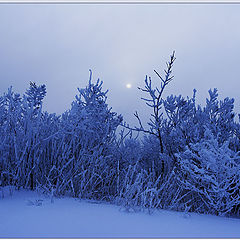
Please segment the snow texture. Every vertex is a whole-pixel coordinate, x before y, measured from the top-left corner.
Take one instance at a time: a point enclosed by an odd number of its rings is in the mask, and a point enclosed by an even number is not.
[[[95,238],[99,237],[104,238],[143,238],[175,238],[179,237],[186,238],[240,238],[240,219],[229,218],[206,215],[202,215],[194,213],[186,213],[162,210],[156,210],[152,215],[142,212],[126,212],[121,210],[119,206],[92,201],[82,200],[67,197],[61,198],[54,198],[53,201],[48,197],[39,193],[25,190],[15,191],[10,196],[8,188],[4,188],[4,191],[0,190],[0,238],[77,238]]]

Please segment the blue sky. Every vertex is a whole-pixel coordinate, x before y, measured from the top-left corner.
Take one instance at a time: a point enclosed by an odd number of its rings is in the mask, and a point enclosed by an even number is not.
[[[99,78],[104,81],[104,88],[109,89],[108,98],[108,103],[116,111],[123,114],[126,120],[132,124],[136,123],[133,114],[136,109],[147,120],[149,111],[147,107],[140,99],[143,94],[137,89],[137,85],[143,87],[146,74],[152,77],[153,81],[159,82],[153,71],[155,69],[162,74],[166,62],[174,49],[177,59],[174,66],[174,79],[167,88],[164,96],[171,94],[180,94],[191,97],[193,88],[197,88],[197,102],[203,104],[208,94],[208,89],[218,87],[220,98],[229,96],[235,98],[235,110],[240,111],[239,81],[240,69],[239,65],[240,41],[240,31],[239,27],[240,17],[240,4],[152,4],[147,5],[113,4],[40,4],[0,4],[0,93],[4,93],[11,84],[16,92],[23,93],[28,86],[30,81],[34,81],[38,84],[47,84],[47,95],[44,102],[44,109],[50,112],[62,113],[69,108],[77,92],[77,87],[81,88],[86,86],[89,76],[89,69],[93,69],[93,79]],[[126,83],[132,83],[132,88],[126,88]]]

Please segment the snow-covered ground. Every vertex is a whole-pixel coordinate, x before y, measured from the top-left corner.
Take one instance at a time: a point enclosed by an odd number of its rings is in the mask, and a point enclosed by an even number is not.
[[[240,219],[236,219],[213,216],[194,214],[192,213],[188,215],[183,213],[171,211],[160,210],[156,211],[151,215],[142,212],[134,213],[128,213],[120,210],[118,206],[113,205],[80,200],[71,198],[63,198],[59,199],[55,198],[53,202],[47,197],[38,193],[24,190],[15,191],[11,197],[8,190],[4,188],[4,198],[2,198],[2,193],[0,189],[0,238],[59,238],[63,237],[67,238],[71,238],[75,237],[80,238],[95,238],[99,237],[104,238],[114,238],[118,237],[137,238],[150,238],[154,237],[159,238],[175,238],[179,237],[188,238],[194,238],[198,237],[203,238],[220,238],[224,237],[231,238],[240,238]]]

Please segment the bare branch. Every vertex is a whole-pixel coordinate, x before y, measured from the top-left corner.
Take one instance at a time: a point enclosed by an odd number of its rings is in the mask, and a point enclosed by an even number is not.
[[[154,71],[157,75],[162,81],[164,84],[164,81],[162,77],[160,75],[155,69]]]
[[[142,98],[140,99],[144,100],[147,105],[153,109],[153,113],[151,114],[150,121],[147,126],[150,126],[150,130],[145,129],[137,112],[133,115],[137,118],[139,126],[139,127],[132,128],[128,126],[124,126],[128,129],[134,130],[135,131],[139,131],[154,135],[158,137],[160,144],[162,154],[163,152],[163,144],[161,135],[162,113],[160,112],[162,103],[162,95],[165,88],[169,83],[173,80],[174,76],[171,76],[172,72],[172,67],[175,60],[175,51],[173,51],[173,53],[170,57],[170,61],[166,63],[167,67],[168,68],[164,70],[165,75],[164,79],[155,69],[154,71],[161,81],[160,84],[161,88],[160,89],[157,87],[153,88],[152,86],[152,82],[151,78],[146,75],[145,80],[145,84],[144,89],[139,87],[137,88],[140,90],[149,94],[150,98],[150,99],[146,98]],[[153,117],[154,121],[151,119]]]

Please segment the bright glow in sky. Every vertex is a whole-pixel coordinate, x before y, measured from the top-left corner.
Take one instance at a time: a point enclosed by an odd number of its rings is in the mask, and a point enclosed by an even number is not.
[[[154,69],[163,74],[165,63],[174,49],[176,53],[176,61],[173,68],[174,79],[169,85],[163,96],[173,94],[187,96],[192,96],[193,87],[197,89],[197,99],[198,103],[204,103],[210,88],[218,87],[220,99],[229,96],[235,98],[236,109],[240,111],[239,81],[240,29],[237,25],[240,21],[240,4],[234,4],[145,4],[40,4],[5,4],[0,6],[0,94],[4,93],[11,84],[16,92],[23,93],[28,86],[30,81],[34,81],[38,84],[47,84],[47,95],[44,101],[44,109],[50,112],[61,113],[70,108],[71,103],[78,92],[77,88],[85,87],[89,77],[89,69],[93,70],[93,79],[99,78],[104,81],[103,89],[109,89],[108,102],[113,109],[124,116],[126,120],[133,124],[137,123],[133,115],[136,110],[147,120],[149,111],[141,97],[147,97],[136,87],[143,87],[146,74],[152,77],[153,84],[159,85],[159,78],[153,73]],[[132,87],[129,92],[124,83],[131,81]]]
[[[126,83],[126,88],[131,88],[132,86],[129,82],[127,85]]]

